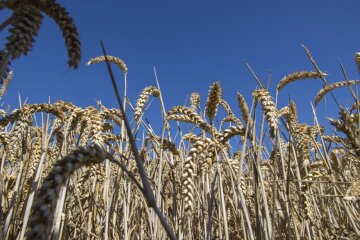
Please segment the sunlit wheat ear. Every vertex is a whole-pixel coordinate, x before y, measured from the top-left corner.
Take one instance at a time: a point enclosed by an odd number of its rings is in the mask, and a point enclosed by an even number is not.
[[[23,145],[22,143],[23,139],[26,135],[26,133],[27,129],[30,124],[30,120],[29,117],[23,117],[22,120],[18,120],[13,130],[10,135],[10,140],[8,148],[8,160],[11,164],[17,161],[17,157],[18,153],[22,150]]]
[[[49,239],[52,225],[55,207],[61,186],[65,184],[67,180],[73,172],[83,166],[89,165],[93,163],[101,163],[106,158],[107,154],[98,147],[94,146],[86,149],[84,148],[80,148],[76,150],[62,159],[55,163],[51,171],[44,180],[39,191],[35,195],[34,203],[32,207],[28,228],[27,239],[35,239],[44,240]]]
[[[144,88],[140,94],[137,101],[135,110],[134,115],[135,120],[138,121],[143,113],[143,110],[150,96],[151,95],[155,97],[159,97],[160,96],[160,92],[157,88],[153,86],[149,86],[149,87]]]
[[[322,76],[326,76],[326,74],[325,73],[321,73],[321,74],[316,71],[301,71],[299,72],[295,72],[288,75],[282,78],[277,87],[276,91],[278,92],[284,87],[288,84],[294,82],[298,80],[305,79],[314,79],[318,78]]]
[[[125,74],[128,70],[128,69],[124,61],[121,59],[117,57],[108,55],[106,57],[108,61],[108,62],[113,63],[119,66],[120,70],[124,72]],[[89,65],[102,62],[106,62],[105,56],[99,56],[94,58],[93,58],[88,61],[87,64],[88,65]]]
[[[282,108],[278,111],[278,116],[279,118],[283,116],[288,115],[290,110],[288,106],[286,106]]]
[[[50,113],[54,115],[60,119],[63,120],[64,116],[63,114],[58,108],[54,107],[50,104],[24,104],[21,109],[17,109],[15,110],[10,114],[0,119],[0,126],[5,126],[10,123],[12,123],[17,120],[21,120],[25,119],[33,114],[37,112],[45,112]]]
[[[181,138],[184,140],[188,141],[192,143],[194,143],[202,138],[200,137],[195,134],[191,133],[188,133],[186,134]]]
[[[268,90],[264,89],[258,89],[253,92],[253,95],[256,101],[260,101],[262,105],[262,109],[265,115],[265,116],[270,128],[270,135],[273,139],[274,138],[278,127],[277,115],[277,110],[274,103],[272,98]]]
[[[13,71],[10,71],[7,75],[6,79],[3,82],[3,84],[0,90],[0,97],[3,97],[6,92],[11,80],[12,80],[13,76]]]
[[[349,80],[351,81],[347,81],[337,82],[326,86],[318,92],[315,98],[315,106],[318,104],[327,93],[335,89],[346,86],[350,86],[355,84],[359,84],[360,82],[360,80]]]
[[[195,189],[194,178],[196,174],[195,173],[195,162],[199,153],[204,149],[205,145],[205,143],[201,140],[199,140],[194,143],[184,163],[182,177],[182,197],[184,204],[184,211],[185,215],[190,215],[193,213],[194,207],[194,193]]]
[[[347,190],[344,195],[344,199],[347,200],[353,200],[360,195],[360,180],[358,180],[356,181],[350,185],[350,186]]]
[[[220,104],[222,90],[221,90],[219,82],[215,82],[210,88],[208,96],[206,103],[206,114],[210,120],[211,125],[212,123],[214,118],[216,114],[218,109],[218,105]]]
[[[105,108],[103,109],[102,109],[101,113],[100,113],[103,119],[110,120],[114,121],[118,126],[121,126],[122,124],[122,120],[123,118],[121,113],[119,109],[111,108]]]
[[[194,92],[191,94],[190,101],[190,108],[196,111],[197,107],[199,107],[200,103],[200,94],[196,92]]]
[[[232,122],[236,124],[239,128],[244,128],[242,122],[234,115],[230,115],[226,116],[223,120],[222,118],[221,124],[225,122]]]
[[[358,53],[355,53],[355,61],[358,67],[358,71],[360,72],[360,52],[356,52]]]
[[[232,111],[230,106],[227,101],[221,98],[219,104],[224,108],[227,113],[227,115],[234,115],[234,113]]]
[[[298,122],[298,114],[296,105],[294,101],[290,101],[289,106],[289,113],[291,117],[291,118],[294,122]]]
[[[33,46],[34,38],[38,33],[42,20],[42,16],[39,10],[35,7],[31,5],[27,4],[21,4],[16,7],[13,14],[14,18],[11,24],[12,25],[9,30],[10,36],[7,37],[6,49],[9,54],[11,59],[15,59],[19,57],[24,54],[25,55],[30,51]]]
[[[168,120],[171,120],[183,122],[194,123],[194,121],[189,117],[185,115],[181,114],[174,114],[167,117]]]
[[[54,20],[59,27],[62,33],[68,53],[68,65],[73,68],[78,68],[81,58],[81,44],[79,38],[79,34],[75,25],[72,18],[67,11],[67,10],[54,0],[48,0],[46,1],[32,1],[33,4],[39,9]]]
[[[38,165],[40,161],[42,152],[43,152],[42,145],[42,134],[41,129],[36,127],[32,127],[32,130],[36,133],[34,133],[32,138],[34,139],[33,143],[31,145],[31,154],[29,158],[26,162],[27,166],[27,170],[26,175],[24,181],[23,193],[24,195],[22,196],[27,196],[27,192],[29,191],[30,187],[30,185],[36,172]]]
[[[210,142],[206,142],[205,146],[204,144],[204,149],[202,153],[199,154],[203,155],[200,159],[198,171],[198,175],[200,175],[204,174],[210,170],[217,159],[216,158],[216,150],[215,145],[210,139]]]
[[[2,74],[0,71],[0,84],[4,84],[3,83],[8,76],[10,69],[9,71],[9,67],[10,63],[8,54],[5,50],[1,50],[3,51],[0,51],[0,66],[4,65],[3,66]]]
[[[248,123],[248,121],[250,121],[249,125],[250,129],[252,125],[252,120],[250,116],[248,106],[242,94],[238,92],[237,95],[238,105],[241,111],[243,119],[247,125]]]
[[[238,126],[231,126],[230,128],[226,129],[222,132],[215,135],[217,139],[220,143],[224,143],[228,141],[228,140],[234,136],[238,135],[243,136],[245,135],[245,129]]]
[[[209,132],[210,130],[210,126],[204,121],[200,115],[190,108],[183,106],[175,106],[168,111],[167,115],[168,120],[174,120],[188,122],[196,124],[198,127],[204,130]]]

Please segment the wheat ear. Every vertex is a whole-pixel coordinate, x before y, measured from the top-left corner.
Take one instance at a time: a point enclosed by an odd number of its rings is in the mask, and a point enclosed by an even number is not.
[[[193,145],[184,163],[184,167],[182,177],[182,196],[184,203],[184,213],[187,215],[191,215],[194,209],[194,195],[195,187],[194,178],[196,174],[195,173],[195,161],[197,157],[198,154],[204,149],[205,145],[206,145],[204,141],[200,140],[197,140]]]
[[[39,29],[42,22],[42,16],[39,10],[35,7],[31,5],[25,4],[20,4],[15,8],[13,13],[14,19],[11,24],[12,26],[9,30],[10,34],[11,33],[9,37],[7,37],[6,50],[10,53],[11,59],[15,59],[19,57],[23,54],[26,55],[30,51],[33,46],[34,41],[34,37],[38,34]]]
[[[128,69],[124,61],[121,59],[117,57],[108,55],[106,57],[108,62],[113,63],[119,66],[120,70],[124,72],[125,74],[128,70]],[[88,65],[89,65],[102,62],[106,62],[105,56],[99,56],[94,58],[93,58],[88,61],[87,64]]]
[[[245,99],[242,94],[238,92],[237,95],[238,105],[241,111],[243,119],[247,125],[250,120],[249,127],[250,129],[252,125],[252,120],[250,116],[248,106],[245,100]]]
[[[11,80],[12,80],[13,76],[13,71],[10,71],[7,75],[7,76],[3,82],[3,84],[0,91],[0,97],[3,97],[6,92]]]
[[[206,114],[210,120],[210,123],[211,125],[216,114],[218,109],[218,105],[220,104],[221,98],[221,94],[222,90],[221,90],[219,82],[215,82],[210,88],[208,96],[206,103]]]
[[[186,122],[190,122],[196,124],[196,125],[204,130],[209,132],[210,130],[210,126],[202,119],[200,115],[190,108],[188,108],[184,106],[176,106],[169,110],[167,118],[170,120],[174,119],[174,116],[178,115],[182,116],[175,119],[178,120],[182,119],[186,121]]]
[[[154,96],[155,97],[159,97],[160,95],[160,91],[154,86],[150,86],[145,88],[144,88],[140,94],[137,101],[135,110],[134,114],[134,118],[138,121],[143,113],[143,110],[145,106],[148,101],[150,95]]]
[[[276,91],[278,92],[284,87],[288,84],[294,82],[298,80],[305,79],[314,79],[318,78],[322,76],[326,76],[326,74],[324,73],[320,73],[316,71],[298,71],[300,72],[295,72],[283,77],[277,86]]]
[[[253,95],[256,101],[260,101],[262,105],[262,109],[266,117],[266,119],[270,127],[270,135],[272,138],[275,137],[276,129],[277,131],[278,125],[277,116],[278,116],[276,107],[270,94],[268,90],[264,89],[258,89],[253,92]]]
[[[55,164],[51,171],[44,180],[40,189],[37,193],[35,197],[30,220],[29,221],[27,239],[35,239],[44,240],[49,239],[51,227],[52,226],[54,210],[61,186],[65,184],[70,175],[76,170],[85,165],[89,165],[93,163],[101,163],[107,156],[107,152],[102,151],[98,146],[87,148],[80,148],[65,157],[57,162]]]
[[[200,104],[200,94],[196,92],[194,92],[191,94],[190,101],[190,108],[196,111],[196,109]]]
[[[10,63],[8,54],[5,50],[1,50],[0,53],[0,66],[4,69],[0,70],[0,84],[3,84],[4,81],[7,77],[10,70],[9,71],[9,67]]]
[[[48,0],[46,1],[32,1],[36,7],[52,18],[56,23],[62,32],[62,33],[68,53],[68,65],[73,68],[78,68],[81,58],[81,44],[79,38],[79,34],[75,25],[72,18],[67,11],[67,10],[54,0]]]
[[[360,82],[360,80],[351,80],[347,81],[343,81],[334,83],[326,86],[318,92],[315,98],[315,106],[320,102],[325,95],[335,89],[346,86],[350,86],[355,84],[359,84]]]

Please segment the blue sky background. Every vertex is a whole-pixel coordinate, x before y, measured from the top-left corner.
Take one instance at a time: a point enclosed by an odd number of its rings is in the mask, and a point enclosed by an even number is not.
[[[248,61],[258,76],[265,82],[272,70],[270,90],[275,97],[275,87],[283,76],[298,70],[313,70],[312,66],[301,46],[302,42],[308,47],[320,68],[328,74],[327,79],[330,83],[344,80],[339,64],[340,58],[351,79],[359,79],[354,60],[354,53],[360,50],[359,12],[360,2],[356,0],[340,1],[294,1],[284,0],[262,1],[217,1],[213,0],[201,1],[171,1],[167,0],[141,1],[112,1],[59,1],[71,14],[79,30],[82,44],[83,57],[80,68],[76,70],[68,69],[66,48],[60,31],[55,23],[46,15],[32,52],[13,62],[14,78],[2,102],[14,108],[18,107],[18,94],[30,103],[39,103],[46,102],[50,96],[53,101],[61,99],[83,107],[96,104],[96,100],[101,100],[107,107],[116,107],[115,98],[104,63],[91,66],[85,64],[90,58],[101,55],[100,39],[104,41],[108,54],[122,58],[128,66],[128,95],[134,104],[139,93],[144,87],[155,84],[153,67],[156,67],[167,109],[175,105],[182,105],[188,95],[195,91],[200,92],[204,106],[209,86],[214,82],[219,80],[224,90],[224,97],[231,105],[235,113],[239,114],[235,92],[240,91],[251,104],[251,92],[258,86],[244,62]],[[311,107],[310,103],[322,86],[321,80],[309,80],[294,83],[285,87],[280,94],[280,107],[285,106],[290,96],[297,102],[301,122],[312,120]],[[336,116],[337,111],[331,98],[327,97],[327,107],[325,112],[323,102],[318,107],[319,117]],[[350,105],[352,101],[347,90],[336,90],[335,95],[343,105]],[[160,109],[155,100],[149,119],[156,123]],[[118,69],[114,68],[121,89],[123,81],[122,73]],[[4,47],[7,30],[1,33],[1,42]],[[8,12],[2,12],[0,20],[4,20]]]

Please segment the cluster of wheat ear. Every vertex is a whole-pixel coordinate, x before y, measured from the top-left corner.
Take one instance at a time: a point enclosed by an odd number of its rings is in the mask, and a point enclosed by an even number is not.
[[[360,187],[360,127],[359,100],[354,88],[360,81],[354,80],[325,85],[314,98],[315,106],[327,94],[340,87],[348,87],[355,104],[350,108],[339,107],[339,117],[330,118],[331,128],[326,129],[318,123],[318,116],[314,113],[314,119],[309,120],[312,124],[298,122],[296,103],[291,101],[284,106],[278,106],[282,90],[286,85],[299,79],[325,78],[311,57],[316,71],[302,71],[287,75],[279,81],[274,102],[269,90],[263,88],[253,91],[253,105],[248,105],[243,95],[237,94],[238,109],[233,109],[225,99],[219,81],[211,86],[202,112],[200,93],[192,93],[188,105],[171,107],[166,113],[162,107],[164,131],[157,134],[143,118],[153,98],[164,106],[160,89],[154,86],[145,87],[134,104],[127,98],[125,102],[127,118],[133,116],[130,123],[132,133],[125,131],[125,117],[119,109],[105,107],[99,102],[97,106],[82,108],[69,102],[57,101],[53,103],[25,104],[11,112],[1,110],[0,127],[0,226],[0,239],[164,239],[168,237],[182,239],[355,239],[360,237],[359,203]],[[128,69],[121,59],[109,55],[89,60],[89,64],[107,61],[118,65],[125,75]],[[18,11],[39,11],[36,4],[31,1]],[[138,154],[130,143],[134,136],[140,149]],[[151,188],[147,188],[143,178],[142,167]],[[147,197],[150,192],[155,201]],[[135,161],[139,155],[141,162]],[[20,7],[9,5],[15,9]]]

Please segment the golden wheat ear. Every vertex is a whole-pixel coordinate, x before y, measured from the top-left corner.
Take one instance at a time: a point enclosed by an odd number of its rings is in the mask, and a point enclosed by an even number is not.
[[[149,86],[149,87],[144,88],[140,94],[137,101],[134,116],[135,120],[138,121],[143,113],[143,111],[147,102],[148,102],[150,95],[155,97],[159,97],[160,95],[160,90],[153,86]]]
[[[48,239],[53,220],[54,211],[61,186],[66,183],[67,180],[73,172],[83,166],[88,166],[92,164],[97,164],[102,162],[109,155],[99,147],[93,146],[95,147],[83,148],[79,148],[56,163],[49,174],[44,180],[41,187],[35,196],[34,203],[32,207],[32,212],[28,226],[27,239]]]
[[[210,123],[212,123],[214,118],[216,114],[218,109],[218,105],[220,104],[221,99],[221,95],[222,91],[219,82],[215,82],[210,88],[208,97],[206,103],[206,114],[210,120]]]
[[[302,71],[298,72],[295,72],[288,75],[282,78],[277,87],[276,91],[278,92],[284,87],[288,84],[294,82],[298,80],[312,79],[316,79],[327,75],[327,74],[315,71]]]
[[[196,92],[194,92],[191,94],[190,101],[190,108],[196,111],[197,107],[201,106],[200,105],[200,94]]]
[[[278,116],[277,109],[270,94],[268,90],[264,89],[258,89],[260,90],[256,90],[252,93],[256,101],[260,101],[262,105],[262,109],[265,115],[265,116],[270,128],[270,135],[273,139],[274,138],[278,127],[278,123],[277,116]]]
[[[121,59],[117,57],[113,56],[107,55],[105,60],[105,56],[100,56],[90,59],[87,63],[87,65],[90,65],[102,62],[106,62],[106,60],[111,63],[117,64],[119,66],[120,70],[124,72],[125,74],[128,70],[128,69],[124,61]]]
[[[325,95],[333,90],[341,87],[355,85],[360,83],[360,80],[351,80],[347,81],[343,81],[334,83],[326,86],[318,92],[315,98],[315,106],[320,102]]]

